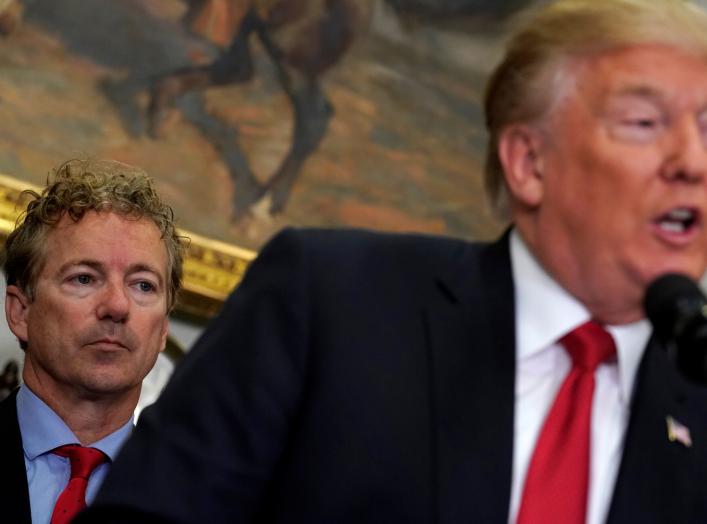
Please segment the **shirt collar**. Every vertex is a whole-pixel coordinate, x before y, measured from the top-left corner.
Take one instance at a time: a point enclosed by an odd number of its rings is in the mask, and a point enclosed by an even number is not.
[[[591,315],[584,305],[557,283],[542,267],[530,251],[518,232],[516,228],[511,232],[510,251],[513,278],[515,289],[516,337],[517,361],[529,358],[553,345],[565,334],[590,319]],[[642,356],[651,333],[650,323],[644,319],[634,323],[618,326],[606,326],[607,330],[611,333],[616,344],[622,400],[626,401],[630,400],[636,373]]]
[[[24,383],[20,388],[17,395],[17,416],[25,454],[29,460],[33,460],[40,455],[44,454],[62,445],[79,443],[78,439],[61,418],[43,401],[32,392]],[[129,421],[114,432],[94,443],[90,446],[98,449],[108,456],[112,461],[132,431],[133,425],[133,416]]]

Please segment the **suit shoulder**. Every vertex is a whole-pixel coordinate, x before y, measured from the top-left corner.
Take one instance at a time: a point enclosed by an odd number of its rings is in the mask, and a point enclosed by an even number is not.
[[[381,267],[391,263],[397,264],[406,263],[415,266],[433,266],[439,264],[445,265],[451,261],[472,256],[488,244],[477,242],[471,242],[455,238],[415,233],[388,233],[359,229],[333,229],[287,228],[277,235],[270,244],[289,244],[305,252],[309,258],[325,263],[362,264],[374,264]]]

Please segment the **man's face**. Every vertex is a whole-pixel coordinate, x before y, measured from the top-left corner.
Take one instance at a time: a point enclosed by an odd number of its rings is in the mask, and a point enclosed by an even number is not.
[[[630,322],[643,316],[641,304],[646,285],[664,272],[682,272],[699,279],[707,263],[707,61],[670,47],[642,45],[606,53],[586,60],[579,66],[575,84],[548,117],[534,160],[534,168],[541,190],[536,201],[530,202],[531,212],[517,217],[518,226],[537,257],[562,285],[581,300],[595,316],[612,323]]]
[[[50,394],[66,394],[89,398],[117,396],[126,394],[137,397],[142,379],[153,366],[159,352],[164,349],[167,333],[166,305],[167,301],[167,252],[156,225],[148,219],[132,220],[111,212],[88,212],[77,224],[65,216],[48,235],[44,250],[44,264],[37,278],[35,295],[32,301],[15,286],[8,286],[6,311],[11,329],[18,338],[27,341],[26,358],[23,374],[26,382],[37,394],[39,389]]]

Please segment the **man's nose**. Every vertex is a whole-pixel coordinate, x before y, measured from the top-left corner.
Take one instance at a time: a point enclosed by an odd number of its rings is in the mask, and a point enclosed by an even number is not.
[[[123,285],[118,283],[108,283],[101,292],[97,306],[96,312],[99,319],[109,319],[115,322],[122,322],[127,319],[130,307],[130,300],[127,294],[127,291]]]
[[[662,176],[669,181],[679,181],[691,183],[697,183],[705,180],[707,173],[707,132],[701,130],[697,122],[693,120],[677,127],[671,142],[670,153],[663,167]]]

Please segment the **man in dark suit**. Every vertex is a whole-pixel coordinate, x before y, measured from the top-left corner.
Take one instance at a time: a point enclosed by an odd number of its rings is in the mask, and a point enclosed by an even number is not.
[[[41,194],[27,190],[28,208],[17,228],[8,236],[1,263],[7,279],[6,319],[25,353],[22,386],[0,404],[0,448],[3,454],[0,493],[3,522],[64,524],[94,497],[114,458],[133,427],[133,414],[139,397],[141,382],[166,344],[167,318],[181,282],[182,248],[173,223],[171,209],[158,198],[145,172],[118,162],[72,160],[59,167]]]
[[[699,279],[707,265],[707,13],[687,3],[664,0],[559,0],[540,9],[517,31],[490,83],[485,104],[491,143],[486,179],[494,199],[506,201],[513,227],[497,243],[484,244],[410,235],[383,235],[365,232],[285,231],[265,248],[219,316],[178,369],[158,402],[147,411],[83,523],[199,522],[338,523],[701,523],[707,520],[707,390],[683,380],[652,333],[641,306],[647,285],[661,274],[676,271]]]

